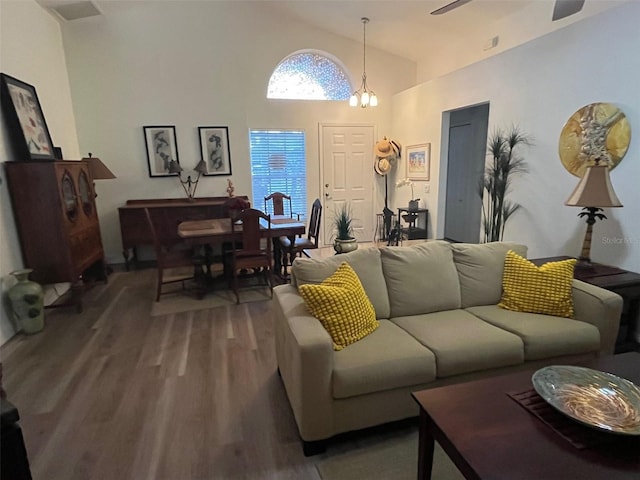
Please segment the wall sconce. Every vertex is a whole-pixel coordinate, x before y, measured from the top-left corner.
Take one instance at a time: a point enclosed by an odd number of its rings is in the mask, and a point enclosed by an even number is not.
[[[82,159],[87,162],[90,174],[93,180],[94,190],[94,194],[96,198],[98,193],[95,193],[95,180],[108,179],[112,179],[117,178],[102,161],[97,157],[92,157],[92,153],[90,151],[88,154],[89,156]]]
[[[568,206],[578,206],[583,207],[583,211],[577,215],[580,217],[586,217],[587,228],[581,252],[577,266],[589,266],[591,262],[590,257],[590,253],[592,233],[593,226],[598,218],[600,220],[608,218],[601,212],[603,208],[616,207],[621,207],[623,206],[613,190],[609,175],[609,166],[599,163],[600,159],[595,159],[595,164],[587,167],[583,176],[573,192],[569,198],[564,204]]]
[[[189,201],[193,201],[195,196],[197,185],[201,175],[207,173],[207,167],[205,161],[201,159],[193,170],[199,174],[195,180],[191,180],[191,176],[187,176],[186,180],[182,180],[182,167],[174,160],[170,160],[168,169],[169,173],[177,173],[182,186]]]

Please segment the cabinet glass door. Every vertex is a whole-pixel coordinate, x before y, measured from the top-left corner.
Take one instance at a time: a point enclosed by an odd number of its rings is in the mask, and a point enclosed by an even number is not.
[[[65,211],[68,219],[72,221],[76,220],[78,215],[77,196],[76,189],[72,178],[69,172],[65,170],[61,182],[61,188]]]
[[[86,216],[90,217],[93,211],[93,205],[90,185],[85,171],[81,171],[79,175],[78,182],[78,186],[80,194],[80,199],[82,206],[82,208]]]

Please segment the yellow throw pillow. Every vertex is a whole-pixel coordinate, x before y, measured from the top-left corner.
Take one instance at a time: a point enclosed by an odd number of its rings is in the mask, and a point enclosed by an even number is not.
[[[569,318],[574,318],[574,310],[572,296],[572,283],[576,259],[571,259],[554,262],[550,262],[538,267],[528,260],[509,250],[506,255],[503,279],[503,292],[499,306],[508,310],[543,314]]]
[[[334,350],[339,350],[363,338],[378,328],[379,322],[376,318],[374,309],[365,292],[357,275],[348,263],[343,262],[333,275],[324,280],[321,284],[307,284],[299,286],[299,292],[312,314],[318,318],[333,340]]]

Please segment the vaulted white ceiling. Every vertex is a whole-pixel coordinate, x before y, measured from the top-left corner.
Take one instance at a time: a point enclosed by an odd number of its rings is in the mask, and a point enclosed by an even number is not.
[[[256,8],[265,8],[296,21],[302,22],[357,41],[362,41],[363,33],[361,17],[367,17],[371,20],[367,27],[367,45],[389,52],[416,62],[423,71],[423,76],[434,76],[528,41],[579,20],[633,0],[587,0],[580,12],[555,22],[551,20],[555,0],[473,0],[442,15],[430,15],[431,11],[448,4],[453,0],[286,0],[282,1],[262,0],[196,0],[213,2],[228,1],[241,1],[256,4]],[[126,8],[127,0],[37,0],[41,5],[51,8],[73,4],[92,3],[106,15],[118,8]],[[195,0],[169,0],[187,2]],[[159,2],[168,0],[146,0]]]

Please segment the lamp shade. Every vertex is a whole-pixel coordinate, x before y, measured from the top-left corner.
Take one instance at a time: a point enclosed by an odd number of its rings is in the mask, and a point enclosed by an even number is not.
[[[583,176],[571,195],[565,203],[566,206],[595,207],[601,208],[608,207],[622,207],[621,203],[614,191],[610,179],[608,166],[596,163],[595,165],[587,167]]]
[[[87,161],[89,169],[91,175],[94,180],[105,179],[112,179],[117,178],[109,169],[99,158],[91,156],[87,158],[83,158],[83,160]]]
[[[168,167],[168,172],[173,174],[174,173],[179,173],[183,171],[182,167],[174,160],[170,160]]]
[[[200,174],[206,174],[207,172],[207,166],[204,160],[200,160],[194,169],[194,171],[195,171]]]

